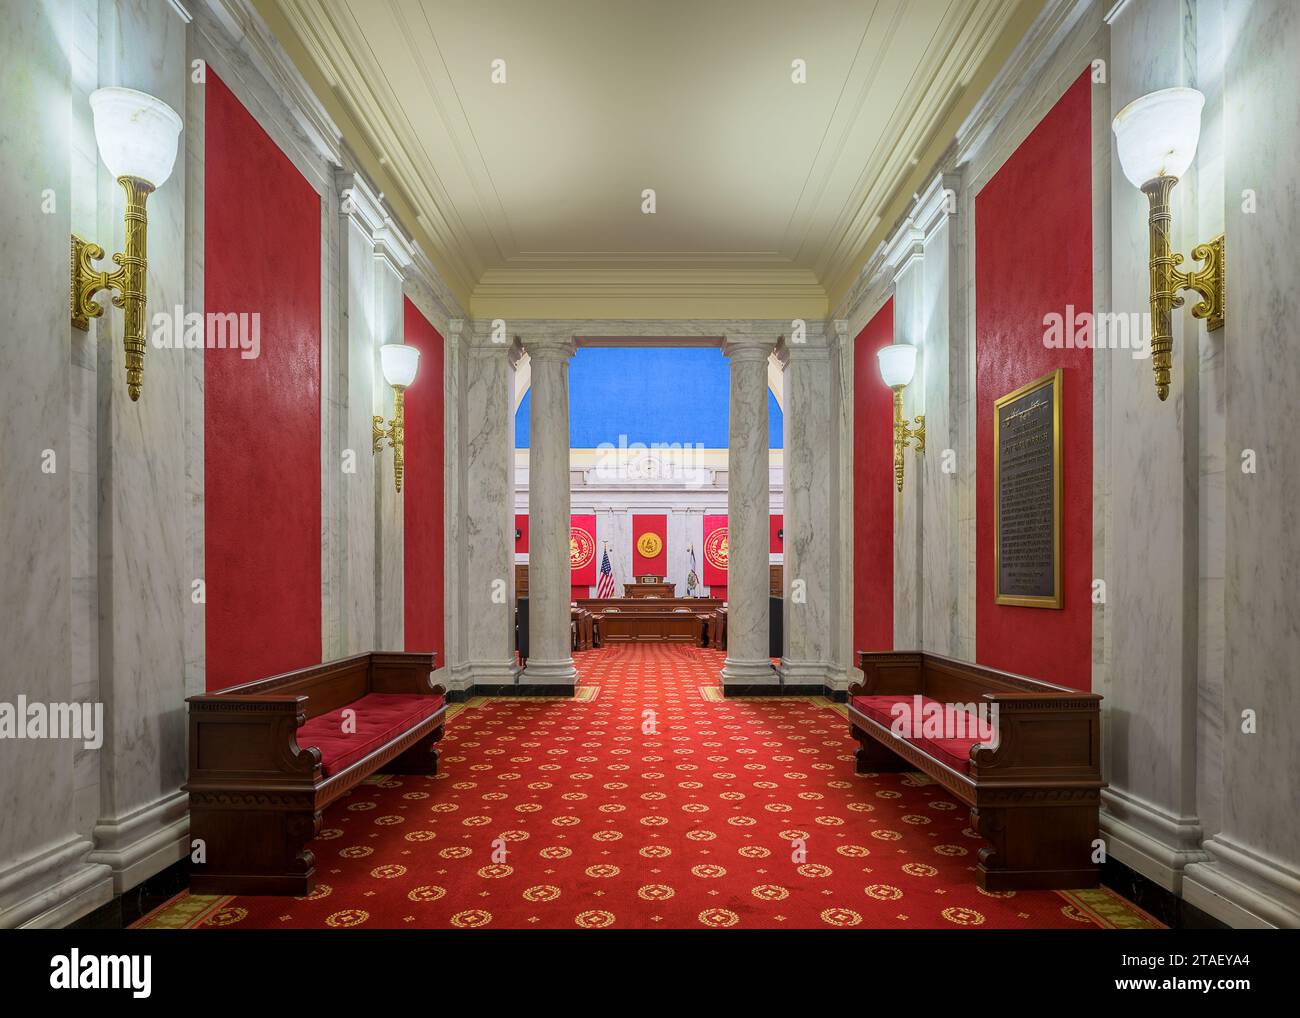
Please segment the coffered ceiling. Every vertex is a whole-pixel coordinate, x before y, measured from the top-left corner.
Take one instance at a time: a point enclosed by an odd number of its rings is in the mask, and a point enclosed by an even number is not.
[[[259,7],[404,219],[474,316],[639,317],[825,315],[829,295],[843,288],[911,194],[928,149],[1023,33],[1032,0],[334,0],[258,0]],[[791,81],[796,59],[806,65],[806,85]],[[655,214],[641,211],[646,188],[655,191]],[[494,61],[504,61],[505,83],[493,82]]]

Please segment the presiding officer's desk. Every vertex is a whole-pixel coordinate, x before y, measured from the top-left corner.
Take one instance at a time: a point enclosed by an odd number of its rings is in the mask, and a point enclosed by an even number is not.
[[[716,619],[724,604],[719,598],[640,598],[582,599],[577,602],[578,608],[590,611],[595,622],[597,642],[601,645],[629,642],[674,642],[702,646],[710,630],[710,622],[714,622],[715,646],[719,638]]]

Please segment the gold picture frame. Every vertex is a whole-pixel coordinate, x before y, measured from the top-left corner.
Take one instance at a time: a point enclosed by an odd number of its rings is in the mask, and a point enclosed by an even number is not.
[[[993,439],[994,471],[993,486],[995,603],[999,605],[1059,609],[1063,608],[1062,571],[1062,463],[1061,459],[1062,429],[1062,396],[1063,370],[1058,368],[995,400],[993,414]],[[1000,423],[1002,408],[1048,386],[1052,391],[1052,463],[1053,517],[1052,523],[1053,571],[1053,594],[1045,596],[1003,594],[1001,588],[1001,530],[1000,507],[1001,496]]]

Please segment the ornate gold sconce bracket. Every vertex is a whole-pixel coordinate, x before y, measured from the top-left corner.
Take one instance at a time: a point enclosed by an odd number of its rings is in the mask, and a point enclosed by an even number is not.
[[[84,331],[88,331],[90,319],[102,316],[104,307],[93,299],[102,290],[113,292],[112,304],[124,312],[123,336],[129,398],[138,401],[142,387],[145,346],[146,275],[147,263],[147,198],[155,187],[140,178],[124,176],[117,180],[126,192],[125,231],[124,251],[113,255],[112,260],[119,268],[111,272],[96,269],[94,263],[105,257],[104,249],[75,235],[71,236],[71,270],[70,305],[72,326]]]
[[[378,415],[372,416],[372,431],[373,453],[379,453],[386,438],[394,453],[394,476],[396,491],[401,493],[404,473],[404,386],[394,385],[394,416],[386,428],[383,416]]]
[[[904,471],[904,451],[910,441],[915,441],[915,451],[919,454],[925,453],[925,415],[919,415],[913,418],[913,426],[908,425],[903,413],[903,391],[905,386],[900,385],[893,388],[894,396],[894,469],[896,488],[900,493],[903,487]]]
[[[1150,301],[1152,320],[1152,358],[1158,398],[1163,401],[1167,398],[1171,379],[1172,357],[1172,310],[1185,305],[1180,291],[1191,290],[1202,298],[1191,310],[1194,317],[1207,320],[1207,328],[1213,332],[1224,325],[1224,239],[1222,235],[1193,249],[1193,260],[1205,263],[1199,270],[1184,272],[1177,267],[1184,261],[1182,254],[1173,253],[1170,236],[1171,214],[1169,196],[1178,179],[1171,176],[1159,176],[1143,185],[1142,190],[1149,199]]]

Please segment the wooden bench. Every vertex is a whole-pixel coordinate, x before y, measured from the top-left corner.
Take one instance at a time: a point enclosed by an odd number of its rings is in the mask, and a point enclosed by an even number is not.
[[[857,773],[920,770],[970,808],[970,825],[991,844],[979,852],[978,885],[986,891],[1089,888],[1100,883],[1094,843],[1100,836],[1098,815],[1101,790],[1099,696],[930,654],[913,652],[859,653],[864,681],[850,686],[848,709],[853,737],[858,741]],[[895,703],[906,702],[914,712],[919,695],[924,703],[997,705],[996,742],[983,745],[977,736],[927,738],[910,729],[894,735]]]
[[[446,708],[445,689],[431,681],[435,655],[374,652],[281,674],[209,694],[189,697],[189,799],[191,840],[201,839],[204,861],[192,863],[190,889],[195,894],[269,894],[302,896],[312,892],[315,859],[305,845],[319,832],[322,810],[373,772],[436,775]]]

